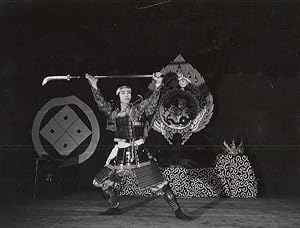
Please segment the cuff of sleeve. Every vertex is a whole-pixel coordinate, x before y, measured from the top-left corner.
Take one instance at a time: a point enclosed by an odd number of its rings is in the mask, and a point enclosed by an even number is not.
[[[101,96],[101,93],[99,89],[92,86],[91,85],[91,89],[93,93],[96,97]]]
[[[97,85],[96,87],[90,84],[91,88],[96,89],[94,90],[98,90],[98,89]]]
[[[163,84],[161,83],[156,83],[155,86],[157,88],[161,86]]]

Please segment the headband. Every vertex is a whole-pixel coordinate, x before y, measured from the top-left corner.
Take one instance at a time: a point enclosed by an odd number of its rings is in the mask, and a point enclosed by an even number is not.
[[[126,89],[130,89],[130,90],[132,89],[128,86],[124,86],[126,85],[119,87],[116,91],[116,95],[117,95],[122,91],[120,90]]]

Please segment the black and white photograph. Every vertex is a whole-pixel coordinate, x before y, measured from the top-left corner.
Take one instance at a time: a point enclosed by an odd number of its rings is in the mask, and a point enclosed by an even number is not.
[[[0,0],[0,228],[39,228],[43,227],[64,228],[102,228],[245,227],[300,227],[300,2],[295,0],[94,0]]]

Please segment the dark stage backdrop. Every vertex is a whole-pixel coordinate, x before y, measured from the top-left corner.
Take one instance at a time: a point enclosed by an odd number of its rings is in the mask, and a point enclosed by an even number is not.
[[[20,1],[0,1],[0,146],[1,177],[8,188],[18,189],[30,182],[36,153],[32,151],[31,130],[33,120],[37,112],[49,99],[59,96],[76,95],[91,107],[96,113],[102,130],[99,149],[85,164],[73,169],[80,174],[82,185],[87,185],[97,169],[103,165],[107,150],[111,144],[111,135],[103,130],[105,125],[102,114],[98,113],[86,80],[51,82],[42,88],[41,81],[47,75],[76,75],[88,72],[92,74],[149,74],[159,70],[180,54],[200,72],[205,79],[214,97],[215,109],[211,122],[205,129],[191,137],[183,148],[171,147],[156,154],[163,164],[175,163],[181,158],[188,158],[194,160],[202,167],[213,166],[215,157],[220,151],[223,140],[243,139],[247,148],[246,152],[250,157],[260,181],[261,192],[273,194],[280,193],[300,193],[299,180],[300,98],[299,54],[300,38],[300,15],[296,12],[300,4],[294,1],[242,1],[238,3],[217,1],[172,1],[153,6],[157,1],[124,1],[20,0]],[[98,83],[107,99],[113,99],[115,89],[126,80],[113,81],[106,79]],[[167,143],[161,135],[152,131],[147,143],[153,146],[166,148]],[[146,90],[149,79],[140,79],[127,83],[137,88],[136,95]]]

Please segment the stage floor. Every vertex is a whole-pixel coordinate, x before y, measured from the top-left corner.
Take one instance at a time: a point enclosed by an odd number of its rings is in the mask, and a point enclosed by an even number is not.
[[[0,227],[10,228],[11,227],[71,227],[103,227],[107,228],[116,227],[157,227],[161,228],[170,227],[179,227],[183,228],[192,227],[300,227],[300,197],[261,197],[257,199],[201,198],[177,199],[185,212],[194,217],[194,220],[188,222],[179,220],[175,218],[173,213],[165,201],[161,198],[120,197],[122,211],[122,215],[116,216],[101,216],[97,214],[106,209],[106,204],[97,192],[86,192],[73,194],[55,199],[44,199],[20,201],[15,200],[11,201],[2,202],[0,206]]]

